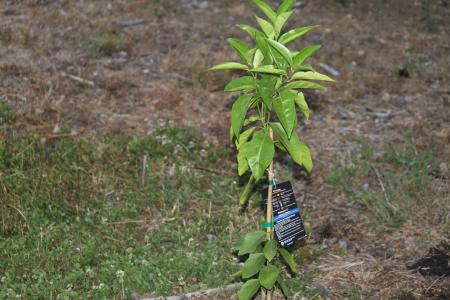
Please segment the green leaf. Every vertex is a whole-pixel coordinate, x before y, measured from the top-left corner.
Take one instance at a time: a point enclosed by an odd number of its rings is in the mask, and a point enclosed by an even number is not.
[[[288,89],[294,88],[313,89],[324,90],[326,89],[322,86],[318,84],[312,82],[304,81],[294,81],[296,82],[291,82],[285,85],[284,87]]]
[[[245,284],[243,284],[238,294],[238,300],[248,300],[252,298],[260,288],[260,284],[258,279],[250,279],[252,280],[248,280]]]
[[[310,151],[304,143],[300,142],[296,133],[292,134],[290,139],[288,139],[287,135],[283,127],[280,123],[275,122],[269,124],[273,129],[275,133],[283,145],[288,151],[287,151],[292,157],[295,162],[299,164],[304,166],[307,171],[310,172],[313,166]]]
[[[270,49],[271,54],[274,59],[275,62],[279,69],[287,71],[288,63],[280,52],[279,52],[272,47],[268,48]]]
[[[286,298],[287,297],[289,296],[289,292],[283,280],[284,279],[279,276],[277,280],[277,282],[281,288],[282,291]]]
[[[255,253],[263,253],[263,247],[260,245],[258,245],[254,252]]]
[[[264,239],[265,241],[266,232],[262,231],[254,231],[247,233],[242,241],[238,255],[242,255],[250,253],[253,253],[257,247]]]
[[[230,126],[230,141],[232,141],[232,140],[235,135],[234,130],[233,132],[233,128],[234,127]]]
[[[242,269],[237,272],[231,275],[234,277],[241,277],[242,275]]]
[[[250,254],[249,258],[246,260],[242,269],[242,278],[248,278],[254,275],[260,271],[264,264],[266,260],[264,254],[262,253],[257,253],[255,254]]]
[[[254,15],[257,21],[264,33],[268,38],[273,39],[276,33],[274,27],[267,21],[258,17],[259,16]]]
[[[303,79],[306,80],[316,80],[327,81],[336,82],[336,81],[325,75],[321,74],[317,72],[297,72],[293,74],[290,79],[293,80]]]
[[[231,116],[231,124],[233,128],[234,134],[235,134],[237,139],[239,139],[241,129],[248,109],[248,105],[250,101],[252,98],[253,94],[241,94],[237,100],[235,102],[232,107]]]
[[[303,94],[303,93],[299,92],[301,93],[296,93],[294,96],[295,103],[297,104],[302,112],[305,116],[308,121],[310,113],[308,105]],[[292,91],[296,92],[297,91],[291,90],[292,93]]]
[[[264,59],[264,56],[261,50],[259,49],[257,49],[254,56],[253,61],[253,67],[255,68],[259,67],[261,63]]]
[[[247,60],[248,65],[252,65],[252,60],[253,62],[254,56],[255,54],[258,49],[256,47],[251,49],[245,54],[246,61]]]
[[[272,96],[274,87],[277,80],[277,76],[271,75],[264,75],[262,79],[259,82],[256,88],[257,91],[260,96],[270,112],[272,105]]]
[[[246,201],[248,197],[249,191],[250,193],[251,186],[254,180],[254,178],[252,174],[249,179],[245,188],[240,197],[240,204],[244,204]],[[252,252],[254,251],[249,251]]]
[[[245,56],[245,55],[249,50],[249,48],[242,42],[236,39],[229,38],[228,41],[232,46],[235,50],[237,54],[244,62],[248,62],[248,61]]]
[[[283,82],[281,77],[279,77],[281,76],[277,77],[277,81],[275,85],[275,90],[278,90]]]
[[[244,236],[241,236],[236,242],[232,244],[232,246],[234,249],[239,250],[242,243],[244,239]]]
[[[274,156],[274,147],[273,142],[269,135],[263,131],[259,131],[254,134],[247,151],[246,156],[248,163],[256,180],[259,180],[262,176],[272,160]]]
[[[278,15],[276,21],[274,25],[275,30],[277,34],[278,35],[281,31],[282,28],[294,11],[294,10],[286,12],[285,12]]]
[[[277,241],[274,239],[269,240],[264,247],[264,254],[268,261],[270,262],[275,256],[277,252]]]
[[[251,117],[249,118],[244,120],[244,124],[242,125],[246,126],[256,121],[261,121],[261,118],[259,117]]]
[[[259,49],[262,53],[264,57],[269,64],[271,64],[273,63],[273,59],[270,52],[269,46],[265,38],[261,37],[257,37],[259,38],[256,38],[256,42]]]
[[[246,143],[249,137],[253,132],[256,128],[257,127],[253,127],[248,129],[242,133],[240,135],[239,139],[236,140],[236,149],[239,150],[242,145]],[[244,123],[245,125],[245,120]]]
[[[319,26],[320,25],[315,25],[317,26],[312,26],[300,28],[293,30],[290,31],[284,34],[280,37],[279,42],[284,45],[285,45],[290,42],[303,35],[312,29]]]
[[[307,64],[299,65],[294,64],[293,66],[292,64],[292,69],[296,71],[298,70],[300,71],[309,72],[307,71],[315,72],[313,68],[312,69],[311,65]]]
[[[281,70],[274,67],[276,66],[270,65],[265,65],[267,66],[263,66],[249,70],[251,72],[265,73],[268,74],[282,75],[286,76],[287,74],[285,70]]]
[[[255,108],[258,104],[260,99],[259,94],[256,93],[252,98],[250,102],[249,101],[248,109],[250,109]]]
[[[267,4],[262,1],[258,0],[251,0],[256,4],[257,4],[262,11],[266,14],[273,23],[275,23],[276,19],[275,20],[276,16],[275,13]]]
[[[297,0],[285,0],[279,7],[277,11],[277,15],[279,16],[281,14],[286,12],[290,10],[292,6],[295,2]]]
[[[290,253],[286,250],[282,248],[279,248],[278,250],[281,254],[286,262],[289,266],[291,270],[294,274],[297,274],[298,272],[296,268],[296,265]]]
[[[267,41],[270,45],[272,47],[276,49],[285,59],[288,63],[290,67],[291,66],[293,62],[292,59],[289,49],[288,49],[282,44],[276,41],[269,39],[267,39]]]
[[[270,265],[263,267],[260,271],[258,279],[259,279],[261,285],[265,288],[269,290],[270,290],[274,287],[273,286],[277,280],[279,271],[277,267],[273,265]]]
[[[225,62],[207,70],[208,71],[213,70],[230,69],[238,69],[247,70],[250,68],[247,66],[239,63],[231,62]]]
[[[258,30],[247,25],[241,24],[235,25],[248,33],[256,40],[257,37],[264,37],[264,34]]]
[[[294,97],[290,91],[284,89],[279,93],[279,97],[274,99],[274,105],[276,113],[287,134],[289,140],[291,137],[291,135],[298,122],[296,110],[295,105]]]
[[[238,166],[238,172],[239,176],[243,175],[249,168],[249,166],[246,157],[246,153],[248,149],[249,143],[247,142],[245,142],[240,145],[240,148],[237,156]]]
[[[251,76],[244,76],[239,78],[238,78],[227,84],[224,90],[224,92],[231,92],[243,90],[251,90],[255,89],[256,83],[257,83],[255,78]]]
[[[274,140],[274,145],[280,149],[281,150],[285,152],[289,152],[288,151],[284,146],[279,140],[275,141]]]
[[[303,65],[308,58],[321,47],[320,45],[316,45],[314,46],[310,46],[303,49],[294,57],[293,63],[296,65]]]

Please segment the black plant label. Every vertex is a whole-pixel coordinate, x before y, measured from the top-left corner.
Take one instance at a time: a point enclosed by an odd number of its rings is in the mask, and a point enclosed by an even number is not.
[[[279,248],[285,248],[307,237],[307,236],[296,201],[290,180],[282,183],[279,183],[273,186],[272,196],[273,212],[274,219],[275,239],[277,240]],[[268,192],[268,188],[259,190],[265,204],[267,204]]]

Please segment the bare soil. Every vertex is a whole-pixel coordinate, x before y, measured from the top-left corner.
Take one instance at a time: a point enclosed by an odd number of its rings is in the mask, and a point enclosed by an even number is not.
[[[381,233],[361,224],[370,217],[367,211],[349,207],[345,197],[335,197],[332,188],[322,181],[332,166],[334,154],[338,160],[359,154],[359,136],[367,137],[382,149],[387,140],[402,144],[405,131],[413,129],[419,148],[425,149],[436,140],[436,154],[444,158],[443,175],[436,183],[437,189],[450,191],[448,174],[450,138],[450,2],[446,0],[415,1],[411,0],[342,1],[324,0],[298,1],[297,10],[286,27],[291,29],[318,24],[322,26],[290,45],[290,49],[300,49],[306,46],[321,44],[323,48],[309,60],[319,72],[330,75],[319,63],[326,64],[339,72],[338,84],[327,83],[325,92],[307,92],[307,99],[311,108],[311,118],[300,125],[299,134],[311,150],[316,167],[309,176],[297,175],[299,183],[306,191],[303,201],[310,208],[312,232],[309,243],[326,244],[332,237],[348,242],[347,256],[322,256],[308,267],[322,269],[314,276],[331,290],[330,299],[344,299],[350,285],[364,288],[364,299],[450,299],[450,278],[441,276],[423,276],[416,270],[406,269],[407,262],[427,255],[429,247],[436,247],[448,254],[450,250],[450,233],[441,225],[450,222],[449,206],[433,202],[431,194],[428,208],[398,229],[387,228]],[[215,137],[228,145],[229,112],[236,95],[222,93],[224,85],[241,74],[237,72],[204,72],[208,68],[225,61],[239,61],[237,56],[227,42],[226,38],[236,38],[251,45],[251,38],[234,24],[257,25],[250,12],[260,12],[251,1],[143,0],[117,1],[95,0],[25,0],[21,2],[7,0],[0,2],[0,97],[12,105],[18,118],[14,124],[2,124],[19,132],[32,131],[40,135],[45,144],[69,136],[85,136],[95,134],[145,135],[159,118],[170,119],[182,125],[192,126],[206,137]],[[63,125],[69,125],[72,131],[69,135],[60,133]],[[363,262],[355,267],[329,268]],[[373,189],[380,189],[374,175]],[[207,299],[225,299],[223,294]],[[276,1],[267,1],[273,8]],[[355,180],[356,186],[364,184]]]

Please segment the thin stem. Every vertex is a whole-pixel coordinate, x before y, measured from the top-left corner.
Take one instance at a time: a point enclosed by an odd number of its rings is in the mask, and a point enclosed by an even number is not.
[[[268,223],[272,223],[273,221],[273,210],[272,203],[273,181],[273,159],[269,165],[268,174],[269,185],[268,188],[267,209],[266,214],[266,222]],[[269,226],[266,229],[266,238],[270,241],[273,237],[273,227]],[[271,300],[272,291],[270,290],[266,290],[266,298],[267,300]],[[269,135],[272,140],[273,140],[273,131],[271,127],[269,129]],[[268,266],[270,264],[268,260],[267,262]]]

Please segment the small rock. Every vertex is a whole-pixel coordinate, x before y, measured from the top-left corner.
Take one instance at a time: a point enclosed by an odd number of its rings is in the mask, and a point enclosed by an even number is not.
[[[339,241],[338,244],[338,245],[344,249],[345,250],[347,250],[347,242],[343,241]]]
[[[15,13],[15,9],[9,8],[4,10],[1,12],[5,15],[13,15]]]
[[[133,293],[132,291],[131,298],[133,300],[139,300],[141,299],[138,293],[134,291]]]
[[[318,291],[322,296],[327,296],[325,295],[331,294],[331,292],[326,285],[319,281],[314,281],[310,286],[311,289],[314,289]]]
[[[389,101],[391,98],[390,94],[387,92],[385,92],[382,96],[382,100],[385,101]]]
[[[383,257],[387,259],[393,256],[395,254],[391,251],[385,251],[379,250],[375,250],[374,254],[379,257]]]
[[[208,241],[213,242],[217,239],[217,236],[216,236],[212,234],[207,234],[206,236],[208,240]]]

